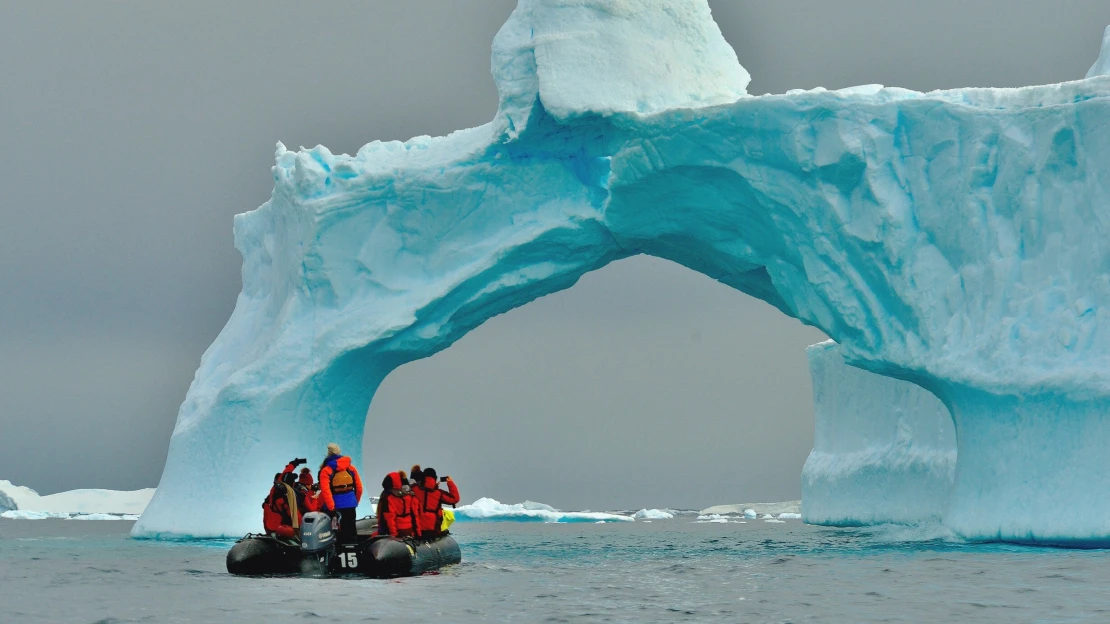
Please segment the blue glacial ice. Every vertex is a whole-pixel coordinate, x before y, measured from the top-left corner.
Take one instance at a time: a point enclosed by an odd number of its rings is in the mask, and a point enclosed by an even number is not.
[[[846,364],[835,341],[826,341],[806,349],[812,378],[815,410],[814,448],[807,459],[802,473],[803,517],[807,523],[830,525],[861,525],[881,523],[939,522],[946,509],[956,470],[956,436],[951,415],[942,402],[931,393],[910,382],[872,373]]]
[[[160,486],[134,535],[239,535],[258,528],[258,501],[276,467],[336,440],[357,459],[367,412],[377,386],[398,365],[436,353],[496,315],[573,284],[581,275],[621,258],[644,253],[675,261],[759,298],[835,339],[847,364],[926,387],[950,409],[957,434],[958,460],[943,523],[971,538],[1074,543],[1110,543],[1110,481],[1104,457],[1110,442],[1110,367],[1110,249],[1102,228],[1110,213],[1110,76],[1018,89],[973,88],[923,93],[877,85],[751,97],[745,91],[748,76],[700,0],[657,3],[646,0],[523,0],[493,41],[492,69],[500,105],[491,123],[444,137],[369,143],[352,157],[319,147],[290,151],[278,145],[271,200],[234,220],[235,243],[243,257],[243,288],[228,324],[205,354],[178,416]]]

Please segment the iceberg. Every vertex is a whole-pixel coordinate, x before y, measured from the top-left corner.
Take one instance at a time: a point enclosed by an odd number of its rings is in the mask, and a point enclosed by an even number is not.
[[[333,440],[358,458],[367,412],[379,383],[398,365],[437,353],[494,316],[574,284],[581,275],[621,258],[644,253],[676,262],[761,299],[834,339],[846,364],[917,384],[946,404],[956,425],[957,463],[943,523],[965,538],[1110,545],[1110,487],[1103,460],[1110,436],[1110,259],[1103,229],[1110,217],[1110,76],[1014,89],[971,88],[925,93],[873,85],[834,91],[819,88],[757,97],[746,95],[747,73],[721,35],[704,0],[522,0],[493,41],[491,69],[500,97],[492,122],[443,137],[369,143],[352,156],[317,147],[292,151],[278,144],[270,201],[234,219],[234,241],[243,258],[243,287],[228,323],[205,353],[179,412],[159,487],[133,535],[234,536],[258,529],[257,502],[286,458],[317,453]]]
[[[632,517],[612,513],[594,512],[562,512],[550,506],[536,503],[504,504],[492,498],[481,498],[470,504],[458,506],[454,511],[456,521],[506,521],[556,523],[580,523],[585,522],[598,523],[635,521]]]
[[[48,518],[64,518],[93,515],[112,515],[114,520],[124,516],[137,516],[143,512],[156,491],[152,488],[131,491],[119,491],[99,489],[80,489],[42,496],[32,489],[24,486],[17,486],[6,480],[0,480],[0,517],[27,519]]]
[[[910,382],[879,375],[846,364],[835,341],[828,341],[808,347],[807,356],[812,377],[815,412],[814,447],[802,470],[803,516],[807,523],[839,526],[940,521],[946,508],[955,475],[957,459],[955,428],[950,413],[938,397]]]

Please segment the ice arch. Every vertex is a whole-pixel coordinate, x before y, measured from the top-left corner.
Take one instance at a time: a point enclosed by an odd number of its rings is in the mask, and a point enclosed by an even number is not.
[[[237,535],[256,526],[258,494],[279,462],[336,438],[356,455],[367,406],[380,380],[399,364],[437,352],[492,316],[574,283],[579,276],[618,258],[644,253],[670,259],[769,302],[836,339],[849,363],[924,385],[949,406],[956,422],[960,458],[945,523],[967,536],[1022,540],[1101,542],[1110,540],[1110,485],[1104,451],[1110,439],[1107,316],[1110,258],[1102,231],[1110,215],[1110,77],[1021,89],[966,89],[925,94],[876,86],[748,98],[747,77],[701,0],[660,4],[643,0],[523,0],[494,40],[492,69],[501,97],[493,123],[440,138],[369,144],[352,157],[317,148],[292,153],[279,146],[271,201],[235,219],[236,245],[243,255],[243,291],[226,327],[205,355],[178,417],[160,487],[134,534]]]

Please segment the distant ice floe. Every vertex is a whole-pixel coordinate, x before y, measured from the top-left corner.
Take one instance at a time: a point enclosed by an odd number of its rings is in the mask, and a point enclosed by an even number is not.
[[[136,520],[146,507],[154,493],[154,488],[131,491],[119,491],[99,489],[80,489],[43,496],[30,488],[15,485],[6,480],[0,480],[0,518],[11,519],[69,519],[92,520]]]
[[[471,504],[459,506],[455,510],[456,521],[499,521],[555,523],[608,522],[634,522],[633,517],[613,513],[595,512],[563,512],[545,504],[528,501],[517,504],[504,504],[492,498],[480,498]]]
[[[771,523],[783,523],[787,520],[798,520],[802,518],[800,511],[800,501],[788,501],[775,503],[746,503],[730,505],[721,505],[710,507],[700,512],[695,521],[699,523],[744,523],[749,520],[759,519]]]
[[[677,512],[673,510],[653,509],[642,509],[633,514],[633,518],[640,520],[667,520],[672,519],[676,516]]]
[[[50,512],[26,510],[9,510],[0,513],[0,518],[8,519],[23,520],[61,519],[70,520],[122,520],[135,521],[139,518],[138,514],[81,513]]]

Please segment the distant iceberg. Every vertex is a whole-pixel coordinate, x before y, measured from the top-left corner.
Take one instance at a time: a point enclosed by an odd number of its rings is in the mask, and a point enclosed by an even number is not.
[[[634,521],[632,517],[612,513],[598,512],[564,512],[547,505],[529,502],[517,504],[504,504],[492,498],[481,498],[470,504],[458,506],[454,512],[457,521],[504,521],[527,522],[560,523],[609,522],[629,522]]]
[[[15,485],[6,480],[0,480],[0,504],[4,505],[0,512],[0,518],[13,519],[76,518],[85,519],[136,519],[142,514],[155,492],[153,488],[131,491],[119,491],[99,489],[80,489],[43,496],[31,488]]]

